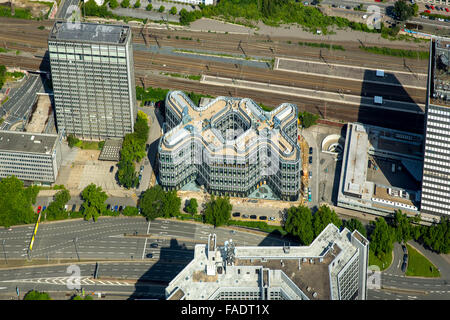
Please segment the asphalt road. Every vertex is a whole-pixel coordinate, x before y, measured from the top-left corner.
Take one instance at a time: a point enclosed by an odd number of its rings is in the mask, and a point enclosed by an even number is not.
[[[5,120],[0,126],[0,130],[7,130],[15,123],[22,120],[26,119],[28,115],[31,111],[32,107],[37,100],[36,92],[43,92],[43,83],[44,79],[40,76],[36,75],[30,75],[28,79],[26,79],[22,86],[14,90],[13,93],[8,100],[2,107],[2,115],[7,114]]]

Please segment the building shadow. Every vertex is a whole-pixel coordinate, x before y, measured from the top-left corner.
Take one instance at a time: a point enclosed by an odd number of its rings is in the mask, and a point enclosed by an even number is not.
[[[39,69],[41,71],[50,72],[50,67],[49,52],[50,51],[46,50],[44,55],[42,57],[41,64],[40,62]]]
[[[405,88],[401,83],[395,74],[387,72],[382,76],[377,76],[376,70],[365,70],[361,90],[362,99],[358,111],[357,121],[361,123],[399,130],[421,134],[424,132],[424,111],[415,101],[411,94],[419,95],[415,97],[421,99],[421,103],[425,104],[426,93],[425,86],[423,90],[414,88]],[[409,68],[407,62],[405,62],[405,69]],[[417,76],[409,69],[414,78]],[[423,98],[420,96],[423,91]],[[381,103],[380,99],[374,97],[381,97]]]
[[[165,246],[155,240],[149,242],[150,249],[153,244],[160,246],[160,255],[158,261],[149,268],[136,282],[133,294],[129,298],[128,300],[150,299],[165,300],[165,287],[194,259],[194,250],[187,247],[185,243],[180,242],[176,239],[172,238],[167,246]],[[153,258],[153,253],[147,252],[150,250],[146,250],[145,257],[144,259],[149,259]]]
[[[343,160],[343,153],[345,149],[345,142],[347,130],[347,125],[344,125],[341,129],[340,134],[341,138],[339,139],[343,141],[342,147],[342,151],[337,157],[336,166],[334,172],[333,182],[331,196],[331,201],[333,205],[337,206],[338,196],[339,186],[342,167]]]

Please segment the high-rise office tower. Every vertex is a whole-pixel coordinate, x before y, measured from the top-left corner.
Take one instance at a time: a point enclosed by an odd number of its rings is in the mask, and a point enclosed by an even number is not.
[[[137,114],[136,104],[134,70],[131,30],[129,26],[117,25],[104,25],[92,23],[75,23],[58,21],[54,25],[48,39],[49,53],[56,112],[57,127],[59,131],[64,129],[66,134],[73,134],[81,138],[97,140],[112,137],[122,137],[126,134],[133,132],[135,119]]]
[[[425,146],[421,203],[421,212],[429,214],[441,215],[450,214],[450,62],[450,39],[438,39],[431,41],[427,89],[426,111]]]

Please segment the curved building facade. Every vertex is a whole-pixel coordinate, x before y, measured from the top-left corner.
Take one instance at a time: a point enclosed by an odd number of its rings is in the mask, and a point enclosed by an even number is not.
[[[286,103],[269,112],[263,111],[253,100],[246,98],[218,97],[202,107],[196,106],[182,91],[172,91],[167,94],[166,101],[164,136],[160,139],[158,157],[160,182],[165,190],[179,189],[185,184],[195,180],[199,185],[203,185],[210,194],[246,197],[262,184],[266,184],[283,200],[297,200],[300,192],[300,177],[301,164],[300,149],[297,143],[297,118],[298,110],[296,105]]]

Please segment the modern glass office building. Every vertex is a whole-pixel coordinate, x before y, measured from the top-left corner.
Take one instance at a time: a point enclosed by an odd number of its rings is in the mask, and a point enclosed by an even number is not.
[[[210,194],[245,197],[265,183],[283,200],[297,200],[300,192],[301,166],[300,148],[297,143],[297,107],[292,104],[283,104],[270,112],[264,112],[252,99],[243,98],[219,97],[202,107],[196,106],[182,91],[172,91],[167,94],[165,117],[166,115],[165,133],[159,143],[159,177],[161,185],[167,190],[178,189],[189,182],[196,180],[198,184],[203,185]]]
[[[134,123],[137,113],[136,105],[134,68],[131,31],[130,26],[114,25],[106,25],[91,23],[74,23],[57,21],[54,25],[48,39],[49,54],[56,111],[56,117],[58,130],[65,129],[65,134],[73,134],[81,138],[95,140],[117,137],[121,137],[134,131]]]
[[[450,62],[450,39],[437,38],[432,40],[430,50],[430,56],[428,76],[428,82],[426,106],[425,151],[424,158],[421,203],[421,212],[429,214],[440,215],[446,215],[450,214]]]

